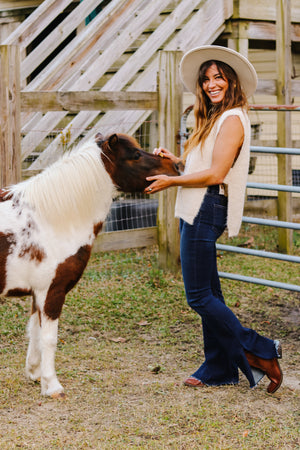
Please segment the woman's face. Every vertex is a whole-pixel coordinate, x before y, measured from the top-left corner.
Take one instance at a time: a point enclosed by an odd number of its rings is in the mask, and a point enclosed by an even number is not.
[[[220,73],[216,65],[212,64],[206,71],[202,85],[202,88],[212,103],[216,104],[222,102],[225,96],[225,94],[228,88],[229,84],[228,80]]]

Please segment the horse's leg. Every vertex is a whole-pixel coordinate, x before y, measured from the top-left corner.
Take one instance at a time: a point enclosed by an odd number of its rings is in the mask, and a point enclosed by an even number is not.
[[[27,329],[29,340],[26,362],[26,376],[30,379],[34,381],[40,379],[41,375],[41,358],[40,335],[40,312],[36,308],[35,304],[35,300],[33,300],[31,317],[30,317]]]
[[[42,395],[46,395],[54,397],[58,396],[63,393],[63,387],[59,382],[56,375],[55,368],[55,356],[57,341],[58,323],[58,319],[50,319],[44,312],[41,316],[41,355],[42,353],[41,362],[41,387]]]
[[[62,263],[58,265],[55,275],[47,292],[44,301],[40,301],[41,317],[41,380],[42,394],[54,397],[63,397],[63,388],[56,377],[55,368],[55,354],[57,342],[58,320],[61,313],[65,298],[65,294],[78,282],[87,263],[91,252],[91,246],[87,245],[79,248],[76,254],[70,256]]]

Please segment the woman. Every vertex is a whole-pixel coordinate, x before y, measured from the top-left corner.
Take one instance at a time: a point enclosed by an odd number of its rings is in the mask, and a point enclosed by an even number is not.
[[[203,329],[205,362],[183,383],[188,386],[197,387],[238,383],[238,368],[244,373],[253,388],[266,373],[270,381],[267,391],[272,394],[280,387],[283,375],[277,359],[282,357],[280,343],[259,335],[254,330],[243,327],[233,313],[225,304],[220,285],[217,268],[215,243],[227,226],[229,237],[238,234],[242,219],[250,150],[250,125],[247,98],[254,93],[257,83],[257,76],[254,68],[246,58],[231,49],[218,46],[203,46],[191,50],[183,56],[180,66],[182,80],[186,87],[197,96],[194,107],[195,129],[186,144],[182,160],[185,165],[184,173],[180,177],[156,176],[147,178],[153,183],[146,189],[147,193],[155,193],[172,186],[179,186],[174,214],[180,218],[181,248],[180,247],[183,278],[188,304],[201,316]],[[153,152],[177,162],[181,160],[167,150],[160,147]]]

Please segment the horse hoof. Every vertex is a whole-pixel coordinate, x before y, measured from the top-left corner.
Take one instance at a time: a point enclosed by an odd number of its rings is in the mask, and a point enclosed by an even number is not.
[[[51,398],[59,400],[66,400],[67,398],[66,394],[63,392],[59,393],[55,393],[51,394]]]
[[[41,378],[40,371],[36,372],[36,373],[28,371],[26,373],[27,380],[28,379],[34,382],[40,382],[41,380]]]

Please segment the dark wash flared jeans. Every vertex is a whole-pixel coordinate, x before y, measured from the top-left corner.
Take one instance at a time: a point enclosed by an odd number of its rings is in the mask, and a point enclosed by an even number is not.
[[[209,187],[197,216],[192,226],[180,219],[181,245],[181,261],[184,284],[188,304],[201,316],[203,329],[205,361],[192,376],[208,385],[235,384],[239,382],[238,367],[244,374],[250,383],[250,387],[254,387],[263,374],[258,375],[249,365],[245,356],[244,349],[262,358],[269,359],[277,357],[277,353],[274,341],[260,335],[251,329],[243,327],[235,315],[225,304],[221,289],[217,268],[216,247],[216,241],[226,228],[227,214],[227,197],[218,193],[218,187]]]

